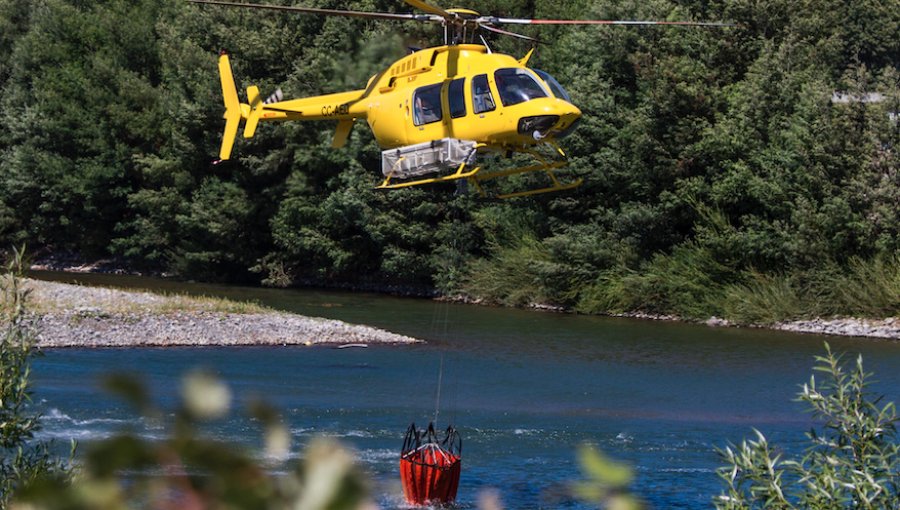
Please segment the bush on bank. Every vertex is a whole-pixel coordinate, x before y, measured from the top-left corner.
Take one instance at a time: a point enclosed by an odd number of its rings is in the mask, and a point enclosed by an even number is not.
[[[16,495],[26,487],[43,479],[56,478],[66,479],[69,474],[68,462],[53,455],[49,443],[35,439],[35,435],[41,428],[41,417],[30,408],[32,390],[30,378],[30,360],[35,355],[36,327],[26,312],[28,291],[22,288],[20,276],[23,270],[23,251],[14,250],[13,255],[0,277],[0,351],[0,509],[6,509]]]

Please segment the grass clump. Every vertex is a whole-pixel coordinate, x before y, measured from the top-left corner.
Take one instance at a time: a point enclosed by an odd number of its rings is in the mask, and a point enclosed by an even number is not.
[[[256,314],[273,312],[273,309],[252,301],[237,301],[221,298],[206,296],[189,296],[182,294],[165,294],[165,300],[154,310],[163,313],[169,313],[188,310],[206,311],[216,313],[239,314]]]
[[[823,294],[828,307],[822,310],[823,314],[841,314],[845,313],[875,317],[885,317],[900,313],[900,255],[867,260],[856,258],[851,259],[845,272],[836,275],[823,285]]]
[[[463,291],[473,297],[508,306],[519,306],[537,303],[570,307],[581,313],[602,314],[643,313],[674,316],[686,319],[703,320],[716,316],[737,324],[764,325],[793,320],[840,317],[885,318],[900,315],[900,255],[849,259],[846,263],[826,262],[818,267],[781,273],[764,272],[734,267],[733,263],[723,262],[710,248],[691,242],[676,246],[672,253],[658,253],[641,264],[629,263],[627,256],[614,261],[591,277],[585,277],[580,267],[578,272],[546,241],[539,240],[534,234],[526,232],[513,240],[491,242],[489,256],[468,263]]]
[[[525,236],[512,246],[508,247],[492,246],[493,256],[489,259],[479,259],[471,262],[461,287],[463,293],[474,296],[489,302],[510,306],[521,306],[547,303],[552,301],[551,293],[546,284],[547,270],[551,268],[554,262],[552,253],[545,245],[532,236]]]
[[[717,261],[707,249],[691,244],[678,246],[671,254],[658,254],[636,271],[622,266],[602,272],[583,294],[576,309],[585,313],[608,313],[641,312],[671,315],[699,319],[719,314],[721,281],[729,277],[729,269]]]
[[[852,258],[844,268],[833,264],[798,275],[771,275],[751,272],[745,282],[726,286],[724,293],[723,315],[735,323],[754,324],[768,324],[788,320],[821,317],[848,316],[878,318],[900,315],[900,256],[868,259]]]
[[[745,282],[730,285],[724,288],[723,311],[723,316],[738,324],[769,324],[781,321],[802,318],[809,308],[802,302],[809,297],[803,296],[801,290],[786,277],[754,272],[750,272]]]
[[[183,294],[158,294],[147,292],[140,292],[102,287],[75,286],[76,292],[71,285],[35,280],[24,280],[23,284],[32,290],[33,310],[40,314],[49,314],[75,310],[78,315],[130,315],[147,313],[160,314],[167,314],[183,312],[201,312],[231,314],[249,314],[270,313],[271,309],[254,302],[233,300],[206,296],[191,296]]]

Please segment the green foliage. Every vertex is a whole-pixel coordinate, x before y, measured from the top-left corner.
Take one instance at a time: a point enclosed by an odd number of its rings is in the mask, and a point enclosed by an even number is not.
[[[21,277],[24,257],[23,250],[14,250],[5,271],[0,277],[0,326],[2,330],[0,338],[0,509],[6,508],[15,495],[25,487],[39,479],[53,476],[63,483],[68,481],[68,466],[50,453],[50,445],[46,442],[35,440],[34,436],[41,428],[40,415],[31,410],[30,359],[34,356],[37,332],[33,320],[27,313],[27,300],[29,292],[23,285]]]
[[[206,438],[201,432],[203,424],[225,418],[230,411],[232,396],[227,384],[206,372],[192,372],[182,380],[181,405],[174,414],[155,407],[146,388],[131,376],[117,375],[107,377],[106,388],[129,402],[148,418],[166,429],[166,439],[151,441],[126,433],[92,443],[81,459],[78,479],[70,485],[52,477],[39,478],[17,496],[16,503],[37,509],[121,509],[139,507],[169,508],[306,509],[314,510],[362,508],[367,502],[368,487],[350,452],[333,442],[322,439],[313,441],[306,447],[301,462],[285,462],[290,452],[290,434],[276,411],[261,403],[252,403],[247,410],[263,429],[264,459],[244,449]]]
[[[520,239],[512,246],[488,245],[494,252],[491,260],[475,260],[467,268],[468,279],[463,284],[461,290],[468,295],[477,296],[490,302],[511,306],[521,306],[551,302],[547,293],[548,285],[545,285],[554,263],[552,255],[548,249],[531,235]]]
[[[579,451],[579,459],[582,470],[589,478],[584,481],[575,483],[572,488],[573,494],[580,499],[599,507],[614,510],[638,510],[644,507],[640,500],[630,493],[629,487],[633,480],[634,474],[632,469],[609,458],[591,446],[582,446]]]
[[[801,290],[792,285],[791,280],[786,277],[763,274],[754,272],[750,274],[747,282],[731,285],[726,288],[724,294],[724,316],[739,324],[771,324],[783,320],[797,319],[809,314],[808,301],[804,303],[803,299],[807,295],[801,295]],[[817,302],[813,299],[813,305]]]
[[[559,277],[554,273],[557,265],[550,249],[531,232],[528,220],[524,218],[516,218],[507,214],[502,205],[477,214],[474,219],[479,228],[486,233],[485,245],[492,258],[471,261],[466,268],[466,276],[460,283],[459,290],[466,294],[484,299],[490,302],[513,306],[547,303],[553,300],[549,294],[554,280]]]
[[[726,465],[719,469],[719,474],[726,486],[726,491],[715,500],[716,508],[723,509],[775,508],[780,509],[807,508],[827,509],[850,508],[884,509],[895,508],[900,495],[900,450],[896,429],[897,417],[894,403],[883,404],[867,390],[871,374],[864,371],[862,358],[858,357],[851,370],[844,366],[841,357],[832,353],[826,343],[826,356],[816,356],[817,365],[813,369],[824,374],[824,382],[818,384],[814,375],[804,387],[797,400],[806,403],[816,419],[823,422],[821,431],[811,430],[807,435],[810,445],[803,458],[785,460],[768,442],[761,432],[756,431],[757,439],[743,442],[740,446],[729,446],[719,452]]]
[[[138,267],[153,267],[193,279],[433,288],[507,304],[545,302],[591,312],[642,310],[700,318],[715,314],[739,321],[815,314],[897,314],[889,285],[869,290],[863,285],[883,280],[858,270],[883,264],[887,275],[900,248],[900,132],[895,116],[900,107],[900,13],[891,0],[790,2],[784,0],[560,2],[500,0],[477,5],[480,12],[511,16],[732,21],[735,28],[710,30],[668,27],[519,27],[549,43],[538,48],[531,64],[558,77],[584,114],[578,128],[564,142],[572,172],[586,183],[572,192],[513,200],[503,205],[453,195],[451,186],[375,193],[381,151],[364,125],[357,126],[344,150],[330,150],[333,123],[289,123],[262,126],[253,140],[239,141],[235,160],[212,166],[223,123],[215,56],[222,47],[231,51],[239,88],[257,83],[265,95],[279,86],[291,98],[358,88],[413,46],[433,45],[440,35],[432,27],[302,15],[251,16],[242,10],[193,5],[181,0],[0,2],[0,116],[6,131],[0,142],[0,241],[29,242],[40,249],[74,251],[89,257],[119,255]],[[794,306],[785,314],[768,304],[811,289],[822,297],[825,307]],[[408,9],[400,2],[355,0],[341,8],[395,12]],[[528,51],[521,41],[488,35],[494,49],[518,56]],[[832,103],[833,92],[882,94],[882,102]],[[496,237],[495,225],[523,223],[515,234]],[[860,284],[850,297],[826,279]],[[321,0],[307,5],[335,7]]]
[[[675,314],[683,317],[702,318],[720,314],[719,306],[722,284],[730,275],[729,270],[713,258],[708,250],[692,245],[679,245],[671,255],[658,254],[638,270],[621,267],[602,272],[596,281],[584,292],[578,310],[594,313],[619,313],[629,311],[638,311],[662,314]]]
[[[900,312],[900,259],[895,255],[866,260],[857,258],[850,259],[846,268],[834,266],[792,275],[771,275],[751,273],[745,282],[726,286],[724,290],[724,316],[738,323],[765,324],[806,317],[831,316],[846,314],[857,316],[878,317],[889,317]]]
[[[851,313],[856,315],[873,316],[889,316],[900,310],[900,255],[876,258],[868,261],[856,258],[849,260],[849,271],[829,279],[827,302],[834,307],[823,311],[823,314]]]

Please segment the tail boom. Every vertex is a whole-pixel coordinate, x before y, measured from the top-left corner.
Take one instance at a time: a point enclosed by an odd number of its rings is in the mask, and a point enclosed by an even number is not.
[[[226,160],[230,158],[241,120],[246,120],[243,134],[245,138],[253,138],[259,121],[316,120],[328,120],[339,121],[334,146],[343,145],[354,120],[367,117],[367,107],[361,99],[367,94],[365,90],[352,91],[277,102],[267,104],[262,100],[258,86],[247,87],[248,104],[240,102],[238,95],[228,54],[222,51],[219,57],[218,64],[225,111],[223,116],[226,122],[219,156],[219,160]]]

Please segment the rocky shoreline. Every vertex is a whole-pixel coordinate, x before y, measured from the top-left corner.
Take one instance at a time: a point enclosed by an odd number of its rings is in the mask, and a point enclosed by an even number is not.
[[[26,279],[26,286],[31,289],[30,301],[38,331],[38,348],[87,347],[252,346],[275,345],[324,345],[412,344],[421,340],[371,327],[351,324],[335,320],[309,317],[266,309],[256,306],[209,299],[202,299],[74,285]]]
[[[859,337],[900,340],[900,316],[882,319],[840,318],[818,318],[807,320],[784,321],[772,324],[745,326],[750,328],[763,329],[769,329],[806,334]],[[675,321],[682,320],[677,317],[671,316],[660,316],[638,313],[620,314],[623,317],[645,319]],[[710,327],[742,327],[727,320],[716,317],[712,317],[703,323]]]
[[[197,309],[195,305],[173,304],[175,298],[144,292],[133,292],[53,283],[34,280],[44,293],[54,294],[50,290],[56,284],[56,293],[83,294],[79,297],[72,295],[69,304],[57,302],[53,310],[41,315],[40,321],[45,332],[42,336],[42,346],[50,346],[203,345],[288,345],[380,343],[394,344],[420,341],[366,326],[353,326],[345,323],[273,311],[234,314]],[[752,327],[811,334],[900,340],[900,316],[881,319],[845,318],[822,318],[782,322]],[[146,305],[151,302],[166,303],[167,312],[110,310],[112,303],[131,303],[135,306]],[[633,313],[625,313],[617,316],[641,319],[679,321],[678,317]],[[735,327],[726,320],[712,317],[704,323],[711,327]],[[93,266],[76,269],[69,265],[68,270],[78,272],[91,272],[97,269]],[[547,311],[564,311],[557,307],[533,307]],[[32,269],[52,269],[38,266]]]
[[[900,340],[900,318],[895,317],[878,320],[874,319],[840,318],[832,319],[817,318],[812,320],[802,320],[782,322],[769,326],[774,329],[802,333],[863,337]]]

